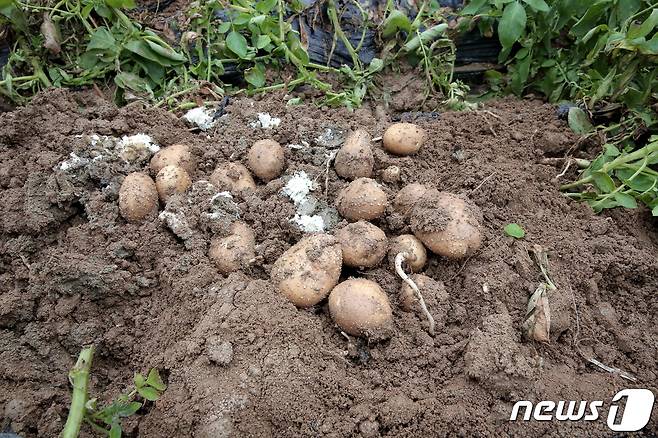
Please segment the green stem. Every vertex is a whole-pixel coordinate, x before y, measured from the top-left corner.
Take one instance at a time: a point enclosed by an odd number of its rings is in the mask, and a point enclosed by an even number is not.
[[[69,373],[69,379],[73,387],[72,399],[68,417],[64,428],[59,438],[77,438],[79,434],[81,425],[86,412],[86,404],[88,396],[88,387],[90,372],[94,351],[94,346],[82,350],[74,367]]]
[[[340,22],[337,15],[335,1],[333,0],[329,0],[327,8],[327,13],[332,24],[334,28],[334,31],[338,37],[343,43],[351,56],[354,67],[358,70],[362,70],[360,60],[351,43],[343,31],[340,25]]]

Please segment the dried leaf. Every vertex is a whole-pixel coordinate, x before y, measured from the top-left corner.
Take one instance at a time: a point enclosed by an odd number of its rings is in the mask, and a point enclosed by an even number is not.
[[[541,283],[529,300],[525,319],[523,325],[523,329],[525,336],[529,339],[541,342],[550,342],[550,330],[551,318],[547,290],[547,284]]]
[[[58,55],[61,51],[60,40],[61,40],[58,29],[56,27],[49,14],[44,12],[43,18],[43,22],[41,25],[40,30],[45,39],[44,43],[44,47],[48,49],[52,54]]]

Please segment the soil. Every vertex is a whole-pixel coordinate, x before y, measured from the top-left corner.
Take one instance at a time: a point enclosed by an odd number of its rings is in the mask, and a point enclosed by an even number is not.
[[[374,104],[352,112],[309,105],[287,106],[281,94],[259,100],[233,99],[216,127],[206,133],[193,130],[178,116],[134,103],[120,109],[92,93],[53,90],[39,95],[31,104],[0,116],[0,430],[28,437],[55,437],[63,427],[71,397],[67,375],[83,345],[96,345],[90,394],[107,403],[131,385],[133,373],[158,367],[169,385],[161,398],[122,423],[127,437],[322,436],[613,436],[605,424],[610,399],[620,388],[643,387],[658,393],[658,285],[658,234],[655,220],[646,209],[609,211],[599,215],[559,194],[556,178],[561,168],[539,163],[543,158],[563,156],[575,140],[563,122],[556,120],[554,107],[535,100],[505,99],[486,103],[484,110],[415,118],[430,137],[415,157],[393,157],[374,144],[374,171],[390,200],[403,185],[415,182],[470,198],[483,212],[483,247],[467,260],[453,261],[432,255],[424,274],[435,280],[422,293],[437,322],[437,336],[429,337],[422,314],[403,311],[399,301],[400,282],[387,262],[367,271],[343,267],[342,278],[361,277],[377,281],[392,301],[394,336],[379,343],[344,337],[332,323],[326,302],[300,311],[274,289],[268,275],[277,258],[304,235],[293,221],[297,207],[280,191],[293,173],[302,170],[318,182],[317,202],[329,211],[339,190],[348,185],[330,168],[324,205],[325,160],[349,130],[364,129],[377,138],[398,115]],[[147,160],[137,154],[131,162],[120,158],[105,139],[90,147],[90,134],[102,136],[149,134],[159,146],[188,143],[198,163],[189,194],[172,196],[159,220],[155,215],[140,223],[128,223],[119,215],[117,192],[126,173],[147,169]],[[286,146],[287,169],[281,177],[235,199],[219,196],[207,180],[217,165],[230,161],[246,162],[246,150],[254,142],[268,137]],[[529,255],[535,244],[549,249],[550,274],[559,289],[549,295],[552,319],[550,344],[524,341],[520,330],[529,297],[543,278]],[[510,410],[517,400],[606,400],[601,420],[590,422],[509,422]],[[206,255],[212,236],[227,235],[231,222],[239,217],[256,231],[256,263],[224,277]],[[410,232],[406,221],[389,208],[384,218],[374,221],[389,237]],[[589,357],[637,376],[635,384],[588,364]],[[262,111],[282,119],[279,127],[265,129],[249,126]],[[513,221],[522,225],[528,234],[524,240],[505,237],[502,228]],[[658,434],[658,408],[654,410],[645,435]],[[389,166],[399,166],[400,178],[380,178]],[[93,436],[85,425],[82,436]]]

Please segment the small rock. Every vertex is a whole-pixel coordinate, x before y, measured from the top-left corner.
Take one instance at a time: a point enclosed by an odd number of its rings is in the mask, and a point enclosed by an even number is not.
[[[207,342],[207,353],[211,361],[219,365],[225,366],[231,363],[233,359],[233,347],[231,343],[226,341],[222,342],[220,338],[216,337],[212,337]]]
[[[359,431],[362,437],[367,438],[373,438],[379,436],[379,423],[376,421],[365,420],[359,424]]]

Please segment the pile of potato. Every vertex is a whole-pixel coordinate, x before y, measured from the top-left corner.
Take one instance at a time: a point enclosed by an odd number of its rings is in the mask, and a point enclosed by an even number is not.
[[[281,255],[272,267],[271,278],[278,291],[300,309],[311,307],[327,299],[331,316],[339,328],[349,334],[375,340],[390,337],[393,330],[393,315],[388,296],[376,282],[362,278],[349,278],[339,283],[343,266],[362,269],[376,268],[385,260],[393,269],[396,256],[403,254],[406,268],[415,273],[421,273],[427,262],[427,248],[434,254],[453,259],[469,258],[481,245],[481,214],[478,208],[467,199],[418,184],[410,184],[399,191],[390,204],[386,193],[373,177],[375,163],[370,136],[365,130],[356,130],[350,134],[335,157],[334,167],[338,176],[351,182],[335,198],[336,210],[350,223],[332,234],[322,233],[307,235]],[[188,146],[174,145],[159,151],[150,161],[150,171],[155,178],[144,172],[132,173],[125,178],[119,193],[120,214],[129,222],[141,221],[158,210],[159,200],[164,203],[175,194],[185,192],[190,186],[196,164]],[[265,184],[284,173],[286,165],[284,149],[275,140],[262,140],[254,143],[247,153],[246,165],[234,162],[220,163],[209,179],[216,189],[240,196],[243,192],[257,188],[255,178]],[[250,226],[237,220],[226,236],[215,236],[211,241],[208,256],[223,275],[245,268],[256,260],[256,237]],[[397,123],[388,128],[382,138],[384,150],[399,157],[419,152],[427,137],[426,132],[415,124]],[[389,211],[404,217],[413,234],[388,237],[382,229],[370,222],[382,219]],[[415,311],[417,296],[405,283],[401,289],[400,302],[404,310]],[[399,168],[388,169],[380,175],[384,181],[399,178]],[[432,283],[428,277],[416,274],[414,278],[419,286]]]

